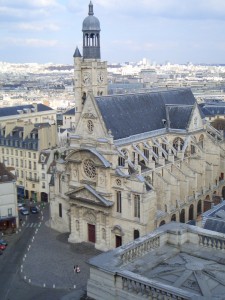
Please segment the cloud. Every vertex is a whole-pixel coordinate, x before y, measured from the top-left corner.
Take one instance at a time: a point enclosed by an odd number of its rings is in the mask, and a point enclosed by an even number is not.
[[[106,10],[106,14],[112,13],[113,15],[116,13],[135,17],[139,18],[140,14],[144,17],[148,17],[155,16],[167,18],[175,18],[200,19],[215,19],[219,18],[221,19],[225,17],[225,4],[224,0],[159,0],[139,0],[138,3],[134,0],[110,0],[112,1],[104,0],[95,0],[94,7],[99,6]]]
[[[19,23],[16,27],[17,29],[27,31],[45,31],[43,30],[58,31],[60,29],[59,26],[53,23],[30,23],[26,22],[28,23]]]
[[[15,22],[23,20],[29,20],[44,19],[51,16],[58,12],[62,12],[66,8],[55,0],[0,0],[0,23],[5,22]]]
[[[0,6],[7,7],[11,7],[19,9],[26,9],[41,8],[58,7],[62,7],[62,5],[57,2],[59,1],[55,0],[0,0]]]
[[[58,43],[58,41],[56,40],[49,40],[39,39],[29,38],[25,39],[15,38],[7,38],[3,41],[6,46],[12,45],[15,46],[33,47],[39,47],[37,48],[44,47],[53,47],[57,45]]]

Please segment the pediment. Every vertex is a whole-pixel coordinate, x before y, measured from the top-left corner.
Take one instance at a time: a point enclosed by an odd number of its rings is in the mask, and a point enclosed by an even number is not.
[[[90,204],[104,206],[108,207],[113,205],[113,202],[110,201],[101,196],[98,192],[91,187],[92,186],[85,185],[85,186],[78,189],[70,192],[66,194],[68,195],[71,200],[71,202],[77,200],[84,202],[86,202]]]

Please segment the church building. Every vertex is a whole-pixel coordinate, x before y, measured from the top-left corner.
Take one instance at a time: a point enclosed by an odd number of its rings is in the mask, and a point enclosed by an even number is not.
[[[51,227],[61,232],[70,232],[69,241],[73,243],[86,242],[94,243],[96,248],[106,250],[120,246],[152,231],[163,224],[175,221],[185,223],[196,219],[204,211],[209,210],[217,200],[225,196],[224,167],[225,155],[223,135],[204,120],[195,98],[190,89],[169,90],[157,92],[116,95],[107,95],[107,63],[101,61],[100,50],[100,22],[94,15],[93,6],[90,1],[88,15],[83,22],[83,57],[77,47],[74,54],[75,98],[76,105],[75,118],[75,133],[71,135],[70,146],[66,152],[56,163],[56,172],[50,194]]]

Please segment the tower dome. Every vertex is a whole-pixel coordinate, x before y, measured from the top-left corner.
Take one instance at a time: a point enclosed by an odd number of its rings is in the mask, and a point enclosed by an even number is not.
[[[89,7],[89,11],[88,16],[84,19],[82,28],[83,34],[83,58],[98,59],[100,59],[100,23],[98,19],[94,15],[92,2],[90,1]]]
[[[93,5],[92,2],[90,2],[89,7],[89,11],[88,16],[84,19],[82,29],[82,31],[91,31],[95,30],[98,31],[102,30],[100,28],[100,23],[98,19],[98,17],[97,19],[94,15],[93,9]]]

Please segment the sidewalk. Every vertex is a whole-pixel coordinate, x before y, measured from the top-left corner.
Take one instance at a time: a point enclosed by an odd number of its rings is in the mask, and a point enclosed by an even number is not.
[[[37,286],[49,288],[66,289],[71,290],[71,296],[77,294],[82,295],[86,289],[87,283],[89,276],[89,267],[86,261],[90,258],[101,253],[100,251],[95,249],[92,245],[86,243],[76,244],[71,244],[67,242],[69,234],[60,233],[53,230],[47,226],[48,210],[48,206],[43,209],[44,215],[40,227],[35,230],[34,236],[30,242],[26,254],[25,253],[23,264],[21,268],[21,276],[29,283]],[[74,273],[73,269],[74,265],[79,265],[81,270],[80,274]],[[62,299],[74,299],[68,295]]]

